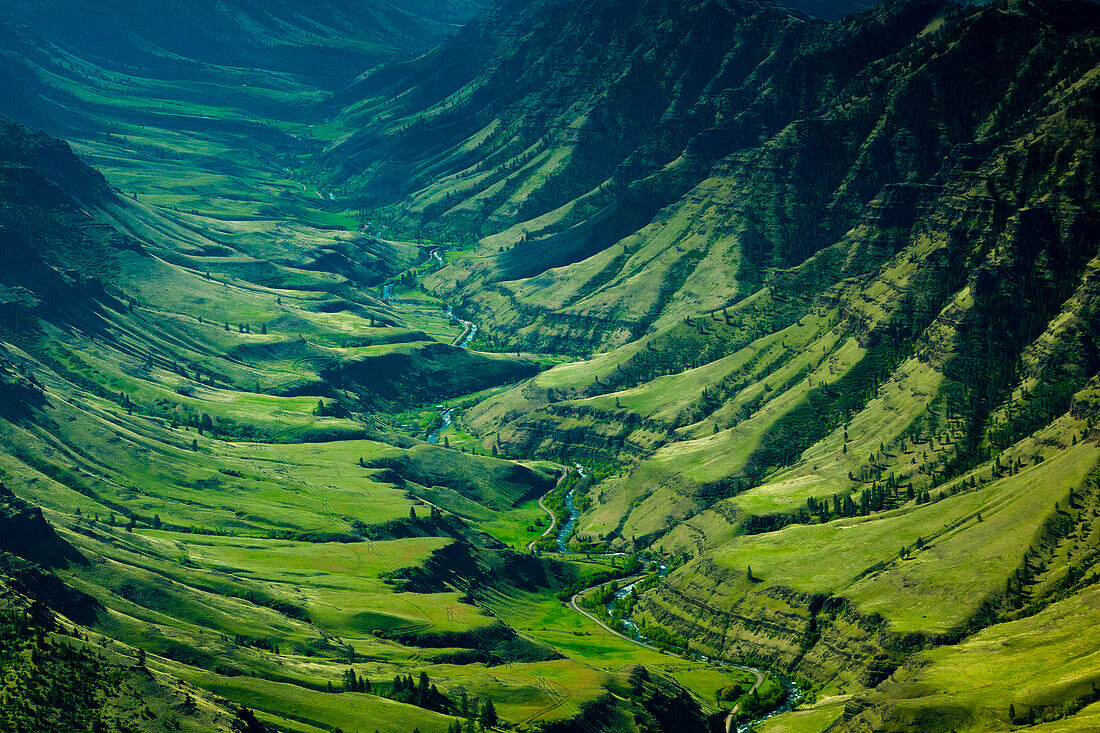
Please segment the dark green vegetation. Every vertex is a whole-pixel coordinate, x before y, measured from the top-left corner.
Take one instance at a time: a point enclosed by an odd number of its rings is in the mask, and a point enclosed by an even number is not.
[[[1,478],[8,487],[0,584],[18,599],[10,620],[13,730],[57,730],[56,726],[113,730],[223,729],[235,717],[288,730],[446,730],[459,715],[463,693],[511,723],[573,718],[587,701],[618,707],[605,685],[617,684],[630,644],[613,644],[622,658],[608,663],[590,655],[565,656],[524,630],[526,618],[503,622],[495,609],[538,602],[580,582],[584,565],[543,561],[507,548],[476,527],[523,528],[534,514],[526,506],[556,483],[560,468],[543,462],[518,463],[423,442],[424,427],[400,422],[404,414],[438,414],[434,403],[515,381],[539,369],[533,360],[466,352],[394,320],[414,317],[444,335],[455,330],[440,313],[409,308],[395,313],[376,298],[383,277],[365,281],[266,264],[272,287],[238,276],[247,260],[207,236],[251,223],[176,213],[122,196],[57,140],[8,122],[0,130],[2,349],[0,353]],[[690,682],[702,695],[726,681],[700,664],[675,664],[698,676]],[[429,693],[396,688],[394,676],[431,674]],[[565,617],[548,623],[587,634],[599,629]],[[66,702],[73,677],[88,677],[79,701]],[[27,654],[34,669],[50,669],[32,685],[23,683]],[[364,685],[353,690],[345,683],[349,667]],[[333,240],[359,234],[333,229]],[[658,670],[671,663],[651,655]]]
[[[764,730],[1091,730],[1099,725],[1100,440],[1096,424],[1100,378],[1097,115],[1100,92],[1100,13],[1089,3],[1015,0],[970,8],[928,0],[893,1],[832,24],[747,0],[494,2],[452,38],[416,59],[399,55],[435,43],[476,10],[468,3],[90,3],[22,2],[0,10],[0,112],[65,139],[0,122],[0,590],[0,716],[10,730],[448,731],[498,727],[552,731],[722,730],[729,708],[749,719],[783,696],[777,679],[707,663],[703,656],[766,668],[797,680],[808,694],[798,708],[762,723]],[[568,490],[581,515],[570,545],[581,550],[646,551],[672,568],[617,602],[606,588],[581,593],[578,604],[625,633],[634,621],[653,645],[689,651],[683,659],[630,643],[564,603],[584,588],[642,571],[627,555],[555,557],[548,512],[564,523]]]
[[[28,69],[52,51],[57,68],[68,68],[74,57],[101,62],[119,70],[193,74],[208,81],[216,80],[219,70],[252,69],[304,77],[322,86],[343,85],[367,67],[397,55],[422,50],[440,41],[476,13],[482,5],[475,0],[443,0],[427,4],[403,0],[371,0],[367,3],[342,0],[321,4],[291,2],[287,0],[232,0],[228,2],[168,0],[157,4],[114,0],[92,3],[84,0],[32,0],[7,4],[0,12],[9,40],[22,42],[7,48],[10,74],[28,81],[31,74],[19,74],[14,69]],[[35,49],[38,53],[11,53]]]
[[[377,238],[346,203],[297,174],[321,135],[339,135],[339,126],[311,125],[320,81],[310,77],[199,62],[175,67],[159,53],[124,64],[79,45],[60,52],[37,26],[23,36],[43,52],[6,55],[6,62],[32,63],[44,88],[26,98],[55,110],[46,122],[73,145],[14,123],[0,124],[0,478],[13,494],[1,524],[0,585],[13,600],[4,621],[5,726],[13,730],[125,730],[443,731],[462,720],[465,697],[478,723],[537,726],[569,722],[591,706],[627,721],[657,692],[618,698],[639,662],[661,676],[674,672],[695,695],[662,677],[653,689],[676,700],[697,730],[704,730],[713,690],[731,684],[730,676],[699,663],[636,654],[625,640],[575,645],[604,632],[563,608],[555,595],[606,568],[600,563],[544,561],[516,551],[530,541],[526,527],[541,514],[534,500],[555,485],[563,469],[546,461],[505,461],[453,425],[440,435],[445,410],[457,419],[476,402],[532,376],[554,359],[471,351],[450,346],[464,331],[437,298],[399,286],[397,304],[382,301],[384,288],[430,268],[430,246]],[[4,113],[42,120],[6,95]]]
[[[420,282],[483,327],[483,344],[501,351],[548,351],[582,356],[467,410],[463,423],[503,453],[616,466],[592,486],[576,539],[623,549],[654,548],[685,563],[634,605],[634,619],[712,655],[765,662],[799,677],[822,703],[768,724],[817,731],[833,723],[853,729],[977,730],[1058,720],[1062,728],[1089,729],[1100,669],[1092,660],[1071,667],[1058,629],[1087,626],[1097,550],[1095,392],[1100,361],[1096,313],[1098,14],[1090,4],[1006,2],[971,9],[934,2],[893,2],[833,25],[800,20],[769,6],[735,2],[645,3],[636,8],[576,0],[545,14],[537,5],[499,3],[426,57],[372,71],[339,96],[352,135],[328,147],[323,161],[359,204],[396,232],[451,239],[468,251]],[[992,651],[1010,633],[1028,637],[1026,652]],[[981,670],[1009,669],[994,680]]]

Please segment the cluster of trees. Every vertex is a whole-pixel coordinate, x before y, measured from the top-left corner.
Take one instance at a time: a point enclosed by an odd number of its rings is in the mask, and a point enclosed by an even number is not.
[[[410,675],[403,676],[396,675],[389,689],[380,693],[386,697],[403,703],[415,705],[422,708],[443,713],[450,713],[454,708],[452,701],[440,692],[435,684],[431,682],[427,673],[422,671],[417,681]]]
[[[146,702],[131,693],[131,680],[134,675],[146,675],[143,653],[139,650],[133,667],[110,660],[103,653],[85,644],[72,644],[56,632],[63,632],[37,604],[26,611],[11,609],[0,610],[0,667],[4,673],[5,687],[0,699],[0,731],[95,731],[101,733],[117,733],[142,729],[151,712]],[[179,729],[178,715],[172,714],[162,719],[166,729]],[[79,632],[73,632],[73,637],[86,641]]]
[[[806,503],[805,519],[814,518],[823,523],[831,518],[862,516],[889,508],[896,503],[897,496],[895,491],[888,486],[875,483],[870,487],[861,491],[857,498],[854,494],[839,493],[831,496],[831,507],[829,499],[817,499],[809,496]]]
[[[739,699],[737,703],[738,707],[738,720],[744,720],[754,718],[775,706],[780,702],[784,694],[783,688],[770,679]]]
[[[251,324],[247,323],[239,323],[237,325],[238,333],[251,334]],[[262,336],[267,334],[267,327],[266,323],[261,323],[259,332]],[[230,323],[224,321],[223,328],[226,332],[231,331]],[[200,322],[203,322],[200,317]]]
[[[581,604],[589,608],[598,608],[604,606],[612,601],[618,592],[620,587],[618,581],[613,581],[607,585],[596,589],[587,595],[581,598]]]
[[[311,413],[316,416],[344,418],[350,417],[350,411],[340,402],[336,400],[326,404],[323,399],[319,399],[317,405]]]
[[[328,682],[328,692],[351,692],[375,694],[406,704],[414,705],[432,711],[461,717],[462,721],[456,721],[447,729],[453,733],[473,733],[494,728],[500,721],[491,698],[485,698],[483,702],[476,698],[471,699],[462,690],[457,704],[440,691],[423,670],[417,680],[410,675],[396,675],[388,687],[383,683],[373,683],[363,675],[359,675],[350,666],[343,674],[338,687]]]
[[[342,674],[342,689],[346,692],[372,693],[373,687],[369,679],[361,675],[356,675],[354,669],[350,668]]]
[[[649,641],[660,647],[678,649],[685,649],[688,645],[686,639],[664,627],[659,625],[643,622],[638,624],[639,633]]]
[[[596,573],[585,579],[578,578],[563,588],[557,595],[558,599],[564,602],[568,602],[573,595],[590,587],[596,585],[618,578],[621,573],[617,571],[604,570]],[[587,599],[581,598],[582,604]]]
[[[470,699],[464,690],[459,695],[458,708],[456,712],[461,720],[453,722],[448,728],[448,733],[474,733],[479,730],[488,730],[498,726],[499,718],[491,699],[486,698],[484,703],[479,703],[479,698]]]
[[[271,729],[258,720],[254,713],[250,710],[242,706],[237,711],[236,715],[230,724],[231,730],[235,733],[271,733]]]

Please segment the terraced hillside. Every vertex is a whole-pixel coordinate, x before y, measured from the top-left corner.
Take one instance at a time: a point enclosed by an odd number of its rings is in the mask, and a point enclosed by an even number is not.
[[[381,284],[420,262],[421,247],[299,222],[309,247],[358,247],[356,273],[290,266],[242,255],[240,242],[260,242],[268,224],[209,211],[188,213],[122,194],[63,142],[8,121],[0,129],[0,477],[11,510],[2,519],[0,583],[4,597],[4,675],[10,691],[0,702],[0,716],[15,729],[44,731],[73,726],[104,730],[403,730],[439,731],[478,717],[490,701],[504,723],[570,726],[581,715],[653,720],[674,703],[679,719],[705,731],[714,693],[743,674],[651,653],[638,657],[629,642],[613,639],[568,650],[569,641],[602,633],[597,624],[563,611],[555,595],[620,572],[615,559],[558,563],[515,551],[534,533],[538,497],[554,487],[562,468],[544,461],[504,461],[440,422],[439,405],[451,411],[541,370],[539,359],[476,352],[449,345],[461,329],[433,300],[392,303],[381,299]],[[663,676],[674,668],[692,693]],[[250,203],[269,206],[272,197],[261,190]],[[79,699],[69,697],[75,680],[83,680]]]
[[[478,3],[42,2],[0,8],[0,115],[0,179],[0,727],[16,730],[471,731],[875,731],[1094,730],[1100,706],[1096,627],[1100,500],[1097,129],[1100,74],[1100,10],[1073,0],[1004,0],[980,6],[898,0],[831,22],[847,5],[716,0],[496,0],[463,26]]]
[[[146,3],[121,0],[93,3],[76,0],[31,0],[7,5],[0,14],[12,37],[22,41],[18,46],[7,48],[9,62],[33,65],[51,59],[64,69],[66,56],[89,57],[120,71],[151,70],[159,76],[177,76],[182,72],[205,74],[208,81],[233,68],[265,69],[330,85],[342,85],[372,64],[428,48],[455,31],[479,10],[480,4],[473,0],[441,0],[423,3],[381,0],[360,3],[341,0],[321,5],[280,0],[265,3],[252,0]],[[25,49],[43,43],[57,46],[39,48],[38,53],[26,54]]]
[[[1066,728],[1088,729],[1094,664],[1030,684],[1023,652],[996,688],[947,683],[971,645],[1006,634],[1049,634],[1055,658],[1058,620],[1082,612],[1094,576],[1095,392],[1100,364],[1095,330],[1097,22],[1094,5],[1008,1],[977,8],[918,2],[890,3],[830,26],[750,3],[647,4],[642,15],[619,14],[603,3],[560,4],[554,17],[502,3],[423,59],[377,69],[346,92],[343,118],[358,129],[325,153],[347,190],[395,230],[458,239],[448,264],[422,283],[486,327],[485,348],[552,351],[580,356],[478,404],[463,421],[487,448],[596,466],[596,481],[585,490],[576,542],[628,551],[649,547],[684,563],[636,604],[634,618],[712,656],[763,661],[801,677],[824,701],[773,725],[865,729],[979,730],[1059,719]]]
[[[775,272],[798,265],[857,225],[871,200],[890,184],[927,182],[959,146],[1012,144],[1021,133],[1006,123],[1039,118],[1074,102],[1048,97],[1053,88],[1087,99],[1087,91],[1072,86],[1091,70],[1091,47],[1051,40],[1077,28],[1077,14],[1089,15],[1086,5],[1049,17],[1046,8],[1016,13],[968,13],[940,3],[890,4],[835,25],[809,23],[764,5],[698,2],[686,9],[656,2],[630,21],[579,2],[517,38],[504,30],[539,12],[527,5],[516,20],[505,3],[425,58],[371,73],[350,92],[366,97],[345,109],[345,119],[361,128],[331,152],[352,192],[362,191],[367,203],[403,202],[380,210],[408,230],[482,239],[473,257],[464,258],[429,282],[431,289],[463,298],[463,308],[497,325],[487,336],[503,344],[581,354],[622,344],[696,314],[727,307],[759,289]],[[516,67],[527,69],[513,84]]]

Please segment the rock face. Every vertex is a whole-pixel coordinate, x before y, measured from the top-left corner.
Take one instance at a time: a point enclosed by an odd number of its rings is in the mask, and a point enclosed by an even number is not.
[[[0,120],[0,323],[19,328],[35,313],[66,308],[103,295],[103,282],[117,271],[115,255],[121,249],[136,249],[138,245],[111,226],[102,211],[116,203],[116,196],[100,173],[81,162],[65,142],[6,120]]]
[[[29,186],[20,198],[25,203],[35,202],[45,203],[59,194],[53,192],[53,188],[87,204],[109,195],[109,187],[102,174],[81,162],[65,142],[38,131],[32,130],[9,120],[0,120],[0,161],[8,174],[21,170],[36,186]]]
[[[504,343],[580,354],[624,343],[690,315],[736,303],[782,270],[800,264],[860,223],[875,205],[889,206],[892,218],[876,222],[884,234],[902,226],[922,188],[948,164],[967,173],[1037,134],[1037,126],[1058,110],[1083,121],[1091,101],[1090,56],[1095,50],[1095,15],[1089,4],[1020,2],[1001,8],[966,9],[933,2],[889,3],[835,25],[806,21],[774,8],[738,2],[650,3],[620,14],[610,4],[576,1],[551,5],[498,3],[453,39],[420,59],[369,73],[341,97],[358,132],[330,152],[329,160],[368,205],[382,207],[410,231],[481,240],[481,256],[445,269],[428,282],[437,290],[460,295]],[[1051,159],[1051,137],[1012,165]]]
[[[0,550],[49,568],[61,567],[71,563],[85,564],[86,560],[74,547],[59,537],[43,516],[42,510],[17,497],[0,481]]]
[[[734,2],[642,3],[631,12],[590,0],[539,4],[499,2],[455,38],[421,58],[368,73],[340,99],[359,131],[327,153],[342,182],[404,231],[465,241],[475,250],[424,281],[485,327],[485,339],[513,349],[551,350],[588,359],[552,370],[469,410],[464,418],[490,446],[614,467],[592,487],[578,533],[624,550],[653,544],[684,563],[638,604],[638,617],[714,654],[775,664],[816,683],[859,693],[845,708],[843,725],[898,728],[916,719],[927,730],[991,726],[1006,714],[982,703],[925,700],[890,711],[951,665],[957,642],[1074,599],[1092,582],[1075,548],[1091,531],[1099,453],[1095,425],[1100,366],[1097,301],[1100,213],[1096,152],[1100,18],[1093,4],[1014,1],[969,8],[929,1],[891,2],[831,26],[771,7]],[[1075,687],[1065,710],[1092,700]],[[1054,716],[1055,693],[1039,697]]]

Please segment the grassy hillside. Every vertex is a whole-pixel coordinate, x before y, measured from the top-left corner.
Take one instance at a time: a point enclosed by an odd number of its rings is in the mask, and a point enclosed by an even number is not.
[[[538,732],[720,730],[798,685],[799,707],[759,723],[762,730],[1090,730],[1097,720],[1094,621],[1100,475],[1096,133],[1098,15],[1093,4],[1016,0],[971,7],[921,0],[891,2],[830,24],[778,6],[736,0],[499,2],[421,57],[401,57],[446,37],[473,4],[86,3],[52,0],[0,10],[0,112],[68,139],[0,121],[0,672],[0,717],[21,730],[439,730],[485,727]],[[555,551],[569,503],[581,511],[563,554]],[[617,600],[611,581],[641,578]]]
[[[442,434],[441,407],[455,411],[540,369],[536,359],[484,353],[449,345],[459,328],[433,303],[386,302],[368,281],[301,270],[270,284],[232,271],[245,258],[227,251],[233,228],[213,226],[209,212],[182,219],[169,207],[128,199],[57,140],[5,122],[0,167],[3,305],[0,353],[0,478],[13,494],[43,509],[15,512],[6,530],[16,562],[48,562],[53,570],[21,569],[15,587],[49,593],[38,599],[73,635],[142,659],[156,683],[135,685],[107,662],[71,672],[106,681],[70,712],[80,726],[103,718],[107,730],[217,729],[234,718],[280,730],[445,730],[462,715],[460,699],[492,700],[507,724],[572,720],[590,702],[627,721],[635,704],[614,697],[633,661],[627,653],[610,660],[561,652],[494,614],[492,598],[514,595],[535,606],[583,581],[589,568],[516,553],[529,542],[526,528],[540,512],[533,500],[554,486],[562,467],[541,461],[518,463],[494,457],[452,428]],[[695,695],[709,701],[728,676],[697,662],[684,664],[694,695],[662,681],[697,726],[706,726]],[[41,705],[37,689],[19,683],[14,710]],[[419,680],[397,687],[393,677],[423,673],[438,692],[420,694]],[[192,690],[199,708],[173,711],[175,690]],[[33,719],[28,730],[48,730],[52,719]],[[667,662],[654,656],[651,666],[659,675]],[[408,324],[431,325],[437,338]]]
[[[339,98],[352,133],[329,146],[322,161],[371,214],[397,231],[452,240],[446,265],[421,281],[483,326],[479,344],[502,351],[542,351],[579,356],[480,402],[460,416],[459,428],[500,453],[585,463],[595,476],[576,499],[583,510],[574,541],[618,550],[653,549],[683,565],[637,601],[634,618],[709,656],[763,662],[796,675],[811,692],[806,708],[768,723],[775,730],[987,729],[1059,720],[1064,729],[1089,729],[1091,662],[1040,689],[1021,667],[1000,682],[1000,713],[983,692],[947,680],[972,661],[944,662],[986,635],[1021,633],[1058,649],[1057,622],[1039,622],[1092,584],[1091,510],[1097,454],[1094,391],[1100,365],[1094,326],[1097,195],[1095,175],[1096,13],[1091,5],[1009,1],[976,8],[893,2],[832,25],[801,21],[774,8],[738,3],[650,4],[628,18],[589,3],[564,3],[552,18],[535,7],[498,3],[457,37],[422,58],[369,73]]]
[[[302,77],[320,85],[340,86],[373,64],[428,48],[454,31],[479,10],[479,3],[460,0],[427,3],[375,0],[366,3],[338,2],[318,6],[285,1],[262,3],[246,0],[227,3],[201,2],[132,3],[121,0],[91,4],[77,0],[37,0],[8,6],[0,16],[5,25],[23,30],[24,42],[53,42],[87,58],[95,58],[117,69],[143,69],[163,78],[186,72],[211,79],[227,68],[261,68]],[[31,29],[35,34],[27,39],[26,30]]]
[[[1091,23],[1086,6],[1059,5],[1056,13],[1020,3],[1011,12],[973,11],[930,3],[893,3],[831,26],[802,22],[754,5],[700,3],[675,11],[658,2],[635,16],[634,24],[579,4],[555,16],[561,21],[529,20],[538,10],[501,5],[427,57],[368,75],[348,92],[343,120],[359,129],[332,148],[327,160],[340,168],[339,180],[382,221],[406,231],[477,242],[474,252],[436,274],[428,284],[486,322],[485,343],[581,354],[622,344],[691,316],[728,307],[754,292],[778,271],[798,264],[857,225],[874,198],[893,184],[928,183],[953,153],[980,159],[1021,132],[1004,121],[1034,120],[1075,105],[1066,97],[1082,94],[1091,70],[1087,32],[1073,43],[1047,42]],[[503,29],[514,25],[535,28],[515,42]],[[513,69],[526,65],[522,83],[510,83]],[[990,76],[989,52],[1002,72]]]

